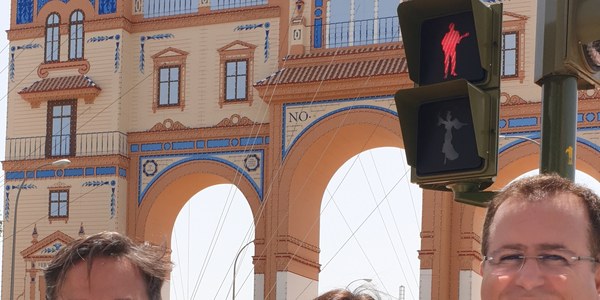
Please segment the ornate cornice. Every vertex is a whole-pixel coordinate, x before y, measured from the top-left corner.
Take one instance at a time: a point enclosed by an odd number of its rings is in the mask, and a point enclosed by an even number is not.
[[[248,126],[257,124],[247,117],[243,116],[243,117],[237,114],[233,114],[230,118],[225,118],[216,125],[214,126],[217,127],[225,127],[244,126]]]
[[[90,69],[90,65],[88,61],[84,59],[85,60],[67,61],[63,62],[45,63],[40,64],[38,68],[37,73],[40,78],[46,78],[49,74],[49,72],[54,71],[59,71],[71,69],[77,69],[79,74],[84,75],[88,73]]]
[[[265,7],[256,7],[240,9],[235,9],[223,11],[210,11],[206,13],[199,13],[195,15],[184,15],[154,18],[133,17],[131,20],[125,17],[106,18],[91,20],[86,20],[85,25],[86,33],[109,30],[122,29],[128,32],[133,33],[180,28],[229,23],[269,18],[276,18],[280,16],[281,9],[276,6],[269,6]],[[8,39],[12,41],[24,39],[39,38],[44,38],[45,28],[43,25],[28,26],[30,27],[21,26],[17,29],[12,29],[8,31]],[[62,24],[60,32],[65,35],[68,31],[68,24]]]
[[[261,98],[267,103],[277,103],[326,100],[333,99],[391,95],[395,94],[398,89],[407,88],[412,88],[413,84],[408,77],[407,73],[396,74],[366,77],[359,77],[346,79],[327,81],[326,84],[322,82],[309,82],[289,84],[279,84],[255,86]],[[314,91],[309,93],[306,91]]]
[[[148,131],[152,132],[157,131],[166,131],[181,130],[188,129],[190,128],[183,125],[183,124],[178,121],[174,121],[171,119],[166,119],[162,122],[158,122]]]
[[[86,88],[69,89],[63,90],[49,91],[45,91],[26,93],[20,93],[21,97],[26,101],[30,103],[31,108],[39,108],[42,102],[57,100],[72,99],[74,98],[79,99],[84,99],[86,104],[90,104],[94,103],[95,98],[100,94],[100,88],[96,87],[84,87]]]
[[[70,163],[67,168],[101,167],[106,166],[117,166],[123,168],[129,168],[129,158],[119,155],[105,155],[103,156],[93,156],[69,157]],[[47,158],[49,159],[3,161],[2,165],[4,172],[13,171],[21,171],[25,170],[30,171],[41,165],[49,164],[56,160],[55,158]],[[57,169],[51,167],[46,167],[38,170],[42,170]]]

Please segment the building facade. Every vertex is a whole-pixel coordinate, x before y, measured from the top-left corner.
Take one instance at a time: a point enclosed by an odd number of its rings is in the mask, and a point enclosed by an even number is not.
[[[182,206],[197,192],[214,184],[229,183],[236,185],[248,200],[255,223],[254,283],[255,299],[311,299],[316,296],[319,273],[319,214],[324,191],[332,175],[347,160],[360,152],[382,146],[403,147],[393,94],[400,88],[411,88],[395,10],[398,0],[310,0],[11,0],[8,112],[5,169],[2,299],[9,299],[11,255],[15,255],[14,298],[45,299],[43,268],[60,247],[84,234],[108,230],[121,232],[138,241],[170,245],[173,224]],[[504,1],[501,130],[500,166],[499,176],[493,188],[499,188],[521,174],[538,167],[539,147],[517,136],[539,139],[541,90],[533,83],[536,1]],[[451,193],[424,191],[423,198],[420,299],[478,299],[480,234],[484,210],[453,202]],[[600,91],[580,91],[577,168],[600,179]],[[67,157],[72,163],[59,169],[48,164]],[[13,228],[16,232],[16,253],[11,253]],[[19,212],[12,210],[19,195]]]

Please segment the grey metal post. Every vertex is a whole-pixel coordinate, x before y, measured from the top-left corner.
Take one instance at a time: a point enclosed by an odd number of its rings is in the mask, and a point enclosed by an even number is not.
[[[577,78],[574,76],[560,75],[547,76],[543,81],[542,88],[542,116],[540,173],[556,173],[562,177],[569,179],[573,181],[575,177],[577,114]]]

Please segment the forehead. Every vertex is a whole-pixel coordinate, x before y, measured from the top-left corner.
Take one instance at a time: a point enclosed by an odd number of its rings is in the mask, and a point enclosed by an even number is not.
[[[588,247],[588,234],[590,225],[587,210],[581,198],[570,193],[561,193],[548,198],[533,202],[528,201],[519,196],[514,196],[505,200],[497,210],[491,225],[489,239],[490,250],[509,244],[527,245],[532,247],[545,244],[563,244],[572,248]]]
[[[112,300],[119,299],[142,300],[147,300],[145,284],[139,271],[135,265],[125,258],[98,257],[93,259],[91,269],[88,269],[87,262],[83,261],[78,262],[67,271],[65,278],[58,291],[58,299],[63,300]]]

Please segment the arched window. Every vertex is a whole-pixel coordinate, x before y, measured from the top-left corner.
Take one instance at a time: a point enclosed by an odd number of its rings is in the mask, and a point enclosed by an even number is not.
[[[46,24],[46,36],[45,59],[46,62],[54,62],[59,61],[60,53],[59,48],[60,50],[60,18],[57,13],[53,13],[48,16]]]
[[[71,14],[70,21],[70,27],[69,34],[70,38],[69,43],[69,60],[75,60],[83,58],[83,51],[84,29],[84,24],[83,26],[84,16],[81,10],[76,10]]]

